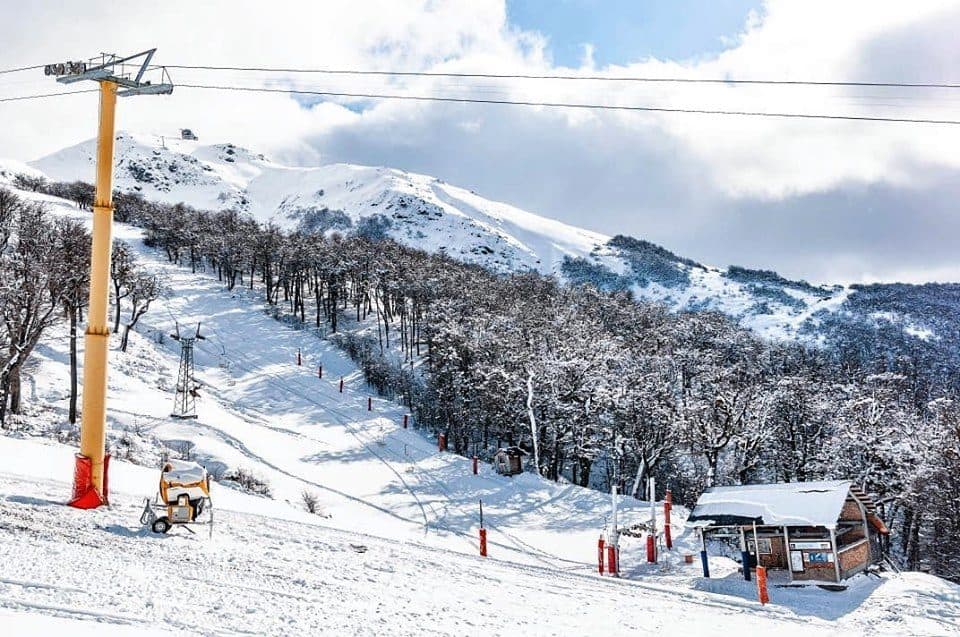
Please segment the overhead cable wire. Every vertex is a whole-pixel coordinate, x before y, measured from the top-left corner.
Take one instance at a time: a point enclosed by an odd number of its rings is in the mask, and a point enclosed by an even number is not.
[[[0,70],[0,75],[24,71],[39,69],[43,68],[47,65],[36,65],[16,68],[6,69]]]
[[[336,69],[284,67],[269,67],[169,64],[150,68],[225,71],[241,71],[267,73],[394,76],[401,77],[430,77],[543,80],[658,83],[797,86],[817,86],[946,89],[960,89],[960,83],[938,82],[847,81],[837,80],[787,80],[763,79],[667,77],[591,75],[555,74],[463,72]],[[45,68],[44,64],[0,69],[0,75]]]
[[[20,96],[0,98],[0,102],[6,102],[30,100],[80,94],[85,93],[98,92],[99,89],[85,89],[75,91],[39,94]]]
[[[946,89],[960,89],[960,83],[932,83],[845,81],[786,80],[758,79],[658,77],[589,75],[482,73],[427,71],[401,71],[379,70],[297,68],[196,65],[163,65],[168,69],[225,71],[241,71],[271,73],[320,74],[337,75],[364,75],[410,77],[428,77],[547,80],[656,83],[724,84],[743,85],[867,87]]]
[[[829,120],[952,125],[960,125],[960,120],[829,114],[821,113],[798,113],[690,108],[557,102],[434,96],[376,93],[355,93],[291,89],[192,84],[177,84],[178,88],[267,93],[274,93],[367,99],[383,99],[434,102],[467,103],[595,110],[629,112],[656,112],[780,118],[793,119]]]

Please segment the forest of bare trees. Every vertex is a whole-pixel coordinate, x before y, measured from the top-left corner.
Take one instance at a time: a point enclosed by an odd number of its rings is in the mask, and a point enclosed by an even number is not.
[[[42,204],[24,200],[8,189],[0,188],[0,366],[0,427],[5,427],[7,413],[19,414],[21,410],[23,369],[42,336],[57,322],[66,321],[69,325],[70,379],[68,417],[70,423],[76,423],[78,416],[78,348],[79,330],[88,298],[89,278],[90,238],[82,221],[50,215]],[[121,348],[125,351],[129,332],[163,291],[160,279],[141,268],[129,247],[118,241],[114,248],[113,286],[116,292],[113,297],[116,318],[114,332],[120,329],[122,301],[129,296],[130,315],[124,326]],[[18,185],[68,195],[72,192],[92,194],[92,190],[75,185],[62,186],[37,180],[18,179]],[[70,198],[83,208],[89,208],[85,194]]]

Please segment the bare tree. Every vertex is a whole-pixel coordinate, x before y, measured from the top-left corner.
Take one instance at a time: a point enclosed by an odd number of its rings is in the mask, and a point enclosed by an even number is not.
[[[13,182],[16,187],[22,190],[29,190],[33,192],[36,192],[44,187],[47,181],[43,176],[23,174],[17,174],[14,178]]]
[[[319,498],[315,493],[305,490],[301,493],[305,510],[312,514],[320,514],[319,505]]]
[[[70,325],[69,339],[70,363],[70,383],[69,420],[72,424],[77,422],[78,382],[78,358],[77,351],[78,325],[82,319],[82,312],[87,303],[89,284],[90,240],[84,225],[78,222],[65,219],[57,221],[59,232],[63,239],[63,249],[61,253],[64,269],[64,293],[62,299],[63,308]]]
[[[129,295],[131,304],[130,320],[126,323],[120,347],[121,351],[126,352],[129,334],[143,315],[149,310],[151,303],[161,296],[163,292],[163,286],[159,276],[140,273],[132,282]]]
[[[115,312],[113,332],[118,334],[121,317],[121,301],[132,293],[137,271],[137,258],[131,247],[126,242],[118,241],[113,244],[111,260],[111,278],[114,289]]]
[[[21,406],[21,370],[45,330],[59,318],[55,311],[62,307],[63,298],[68,286],[64,284],[68,267],[60,257],[64,249],[64,237],[56,226],[48,221],[41,206],[25,203],[14,217],[12,230],[0,262],[0,318],[3,322],[5,351],[0,354],[0,423],[4,422],[7,408],[13,413],[19,413]]]

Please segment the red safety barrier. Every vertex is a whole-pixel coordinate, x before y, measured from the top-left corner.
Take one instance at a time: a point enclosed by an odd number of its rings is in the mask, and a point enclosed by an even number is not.
[[[487,554],[487,532],[485,528],[479,528],[480,551],[480,555],[486,558]]]
[[[757,566],[756,571],[756,575],[758,591],[758,596],[760,603],[764,605],[769,603],[769,598],[767,586],[767,579],[766,568],[761,566]]]
[[[438,450],[441,452],[446,451],[447,443],[445,434],[442,433],[438,435]]]
[[[98,494],[92,483],[92,464],[91,459],[80,454],[75,454],[75,461],[73,491],[69,506],[81,509],[91,509],[108,504],[108,473],[110,457],[108,453],[104,458],[103,495]]]
[[[404,414],[403,419],[403,428],[406,429],[408,428],[408,415],[406,414]]]
[[[657,561],[655,539],[653,533],[648,533],[646,546],[647,552],[647,561],[650,563],[654,563]]]
[[[478,475],[478,457],[473,455],[472,460],[472,471],[474,475]]]
[[[318,378],[322,379],[323,375],[323,370],[322,365],[319,365],[318,368]]]
[[[372,397],[368,397],[368,400],[367,411],[372,411]]]
[[[341,377],[339,385],[339,392],[342,393],[343,393],[344,385],[344,381],[342,377]]]
[[[612,544],[607,544],[607,570],[611,575],[618,576],[619,572],[619,565],[618,560],[617,547]]]
[[[605,541],[603,535],[601,534],[598,541],[598,571],[601,576],[604,572],[604,555]]]

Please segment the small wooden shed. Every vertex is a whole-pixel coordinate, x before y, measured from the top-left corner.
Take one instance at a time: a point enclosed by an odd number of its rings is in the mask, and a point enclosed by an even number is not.
[[[499,449],[494,456],[494,467],[498,474],[510,476],[523,473],[523,458],[528,455],[524,450],[516,446],[507,447]]]
[[[750,570],[758,564],[772,570],[783,570],[790,580],[807,580],[839,582],[861,572],[883,558],[878,536],[890,533],[877,514],[875,500],[850,481],[824,481],[715,487],[707,489],[700,497],[687,523],[703,536],[703,559],[706,564],[706,538],[712,535],[738,538],[742,555],[744,577],[749,580]]]

